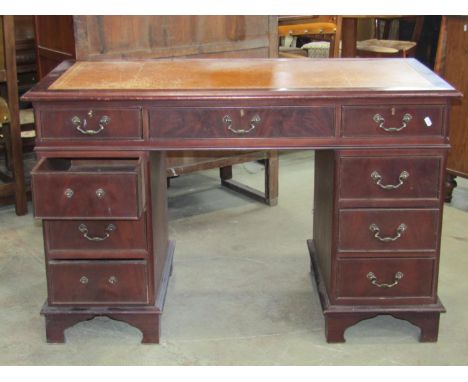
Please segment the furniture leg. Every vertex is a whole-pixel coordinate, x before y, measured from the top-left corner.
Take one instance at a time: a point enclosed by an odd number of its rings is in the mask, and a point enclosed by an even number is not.
[[[391,315],[397,318],[405,320],[420,328],[421,331],[420,336],[420,342],[436,342],[438,338],[439,322],[440,312],[429,313],[407,312],[397,313]]]
[[[159,344],[160,336],[160,323],[159,314],[149,313],[141,313],[139,314],[109,314],[108,317],[116,320],[125,322],[135,327],[141,331],[143,336],[141,343],[146,343]]]
[[[359,322],[365,319],[374,317],[377,315],[349,314],[325,314],[325,331],[326,339],[328,343],[340,343],[345,342],[344,333],[347,328],[354,325]]]
[[[278,205],[278,193],[279,185],[278,187],[279,167],[279,162],[278,153],[276,150],[270,152],[269,157],[265,161],[265,200],[268,205],[273,206]]]
[[[44,308],[42,314],[46,315],[45,316],[46,332],[46,338],[48,343],[65,343],[65,338],[64,333],[67,328],[71,327],[80,322],[93,318],[93,314],[50,314],[46,312],[46,308]]]
[[[356,57],[357,20],[357,19],[353,17],[343,17],[342,24],[342,57]]]
[[[220,177],[222,181],[232,179],[232,166],[224,166],[226,167],[222,167],[218,170],[220,170]]]

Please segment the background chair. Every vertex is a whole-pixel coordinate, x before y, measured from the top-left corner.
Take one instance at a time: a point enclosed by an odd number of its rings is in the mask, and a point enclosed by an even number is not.
[[[280,40],[279,49],[279,57],[290,57],[293,55],[309,57],[339,57],[341,34],[341,30],[342,16],[280,16],[278,22],[278,35]]]
[[[393,17],[386,16],[384,17],[376,17],[374,20],[374,38],[356,42],[356,53],[358,57],[414,57],[417,44],[420,38],[424,21],[424,16],[413,16],[409,17],[405,16]]]

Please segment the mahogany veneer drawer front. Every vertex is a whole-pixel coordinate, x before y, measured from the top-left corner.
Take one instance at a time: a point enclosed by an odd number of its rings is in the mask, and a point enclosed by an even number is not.
[[[108,258],[112,259],[123,258],[146,258],[147,254],[147,246],[145,216],[137,220],[44,220],[44,227],[45,237],[48,259],[103,259]]]
[[[443,128],[444,106],[394,105],[387,105],[385,106],[343,106],[342,111],[342,131],[341,135],[346,137],[365,136],[385,136],[392,137],[417,136],[442,136],[444,133]]]
[[[73,139],[84,140],[107,139],[142,139],[142,130],[141,109],[136,107],[132,108],[126,107],[104,107],[100,106],[94,107],[92,106],[84,108],[73,106],[58,107],[53,109],[41,109],[40,114],[40,135],[42,139]]]
[[[437,242],[439,227],[440,213],[438,209],[344,209],[339,211],[339,236],[338,247],[340,252],[351,251],[377,252],[416,251],[435,251],[437,247]]]
[[[142,186],[141,161],[137,160],[101,160],[49,158],[42,158],[32,171],[32,186],[34,190],[34,211],[36,217],[55,219],[81,219],[101,219],[116,218],[139,219],[144,206]]]
[[[148,302],[146,261],[94,261],[90,262],[82,261],[59,261],[48,263],[49,300],[50,304],[117,304],[121,303],[130,304],[144,304]]]
[[[253,137],[257,138],[284,137],[331,137],[335,135],[334,128],[335,122],[335,108],[325,106],[318,107],[230,108],[188,108],[166,107],[151,108],[149,112],[150,120],[150,138],[202,138]]]
[[[432,199],[438,203],[440,184],[440,173],[442,165],[442,157],[414,156],[403,156],[399,157],[385,156],[378,157],[341,157],[340,162],[340,181],[339,196],[341,200],[346,199],[366,201],[370,199],[392,201],[404,199]]]
[[[374,303],[379,299],[391,297],[398,298],[433,298],[434,292],[434,280],[435,260],[430,258],[398,259],[389,258],[387,259],[376,258],[372,259],[341,259],[337,261],[337,299],[345,300],[350,298],[358,299],[363,303]],[[402,303],[401,299],[394,302]],[[384,302],[391,302],[391,299]]]

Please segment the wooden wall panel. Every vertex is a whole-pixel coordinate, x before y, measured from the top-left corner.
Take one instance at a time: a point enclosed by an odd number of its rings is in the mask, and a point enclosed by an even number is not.
[[[449,153],[447,169],[455,175],[468,177],[468,30],[468,16],[447,16],[446,47],[444,78],[450,83],[464,94],[464,96],[460,103],[454,104],[451,109],[450,124],[450,142],[452,146]]]
[[[277,37],[271,35],[276,33],[276,21],[274,17],[266,16],[74,16],[76,47],[76,55],[78,60],[84,60],[118,58],[140,58],[185,57],[189,56],[208,57],[265,57],[274,56],[276,51]]]

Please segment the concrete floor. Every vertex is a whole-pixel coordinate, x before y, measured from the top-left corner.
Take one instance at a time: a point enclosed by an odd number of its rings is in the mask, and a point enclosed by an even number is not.
[[[170,235],[176,242],[174,272],[170,282],[162,323],[162,341],[160,345],[140,345],[141,335],[138,330],[124,323],[100,318],[78,324],[66,331],[66,345],[45,343],[44,319],[38,314],[46,296],[41,224],[33,219],[31,213],[23,217],[15,216],[13,207],[0,207],[0,364],[7,365],[468,365],[468,359],[468,229],[468,181],[459,178],[452,205],[445,205],[439,288],[439,295],[448,311],[441,316],[439,339],[438,343],[418,343],[419,328],[386,315],[362,322],[346,330],[346,344],[327,344],[324,337],[324,323],[315,284],[311,282],[306,241],[312,233],[313,169],[313,152],[297,152],[281,155],[279,205],[271,208],[220,188],[216,170],[188,175],[172,181],[169,200],[171,216]],[[262,186],[263,170],[253,164],[235,167],[235,177],[254,186]]]

